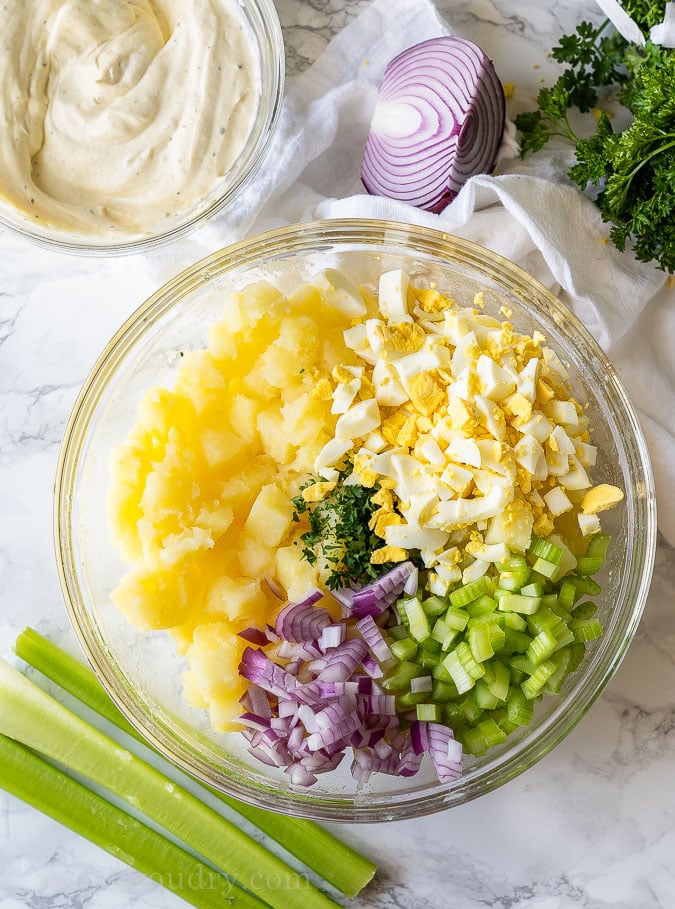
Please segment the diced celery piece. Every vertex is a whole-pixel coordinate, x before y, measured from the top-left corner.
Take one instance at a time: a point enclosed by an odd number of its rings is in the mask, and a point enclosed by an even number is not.
[[[432,653],[440,652],[441,647],[439,642],[435,640],[430,636],[420,642],[420,650]]]
[[[422,606],[421,602],[416,598],[410,598],[399,603],[403,609],[408,621],[411,637],[420,643],[430,636],[430,628],[429,619]]]
[[[486,682],[491,693],[501,701],[506,701],[510,686],[510,680],[511,674],[508,666],[498,660],[494,660],[490,665],[490,678]],[[486,677],[488,673],[488,667],[486,667]]]
[[[576,570],[579,575],[585,576],[597,573],[604,566],[604,557],[596,556],[590,556],[586,555],[578,558]]]
[[[444,620],[448,627],[454,630],[463,631],[466,627],[469,620],[469,616],[467,612],[463,610],[451,607],[446,612],[444,616]]]
[[[555,634],[563,625],[561,618],[550,610],[542,608],[536,613],[528,617],[527,622],[528,631],[534,636],[542,631],[550,631]]]
[[[513,687],[509,693],[506,705],[508,719],[513,723],[519,726],[526,726],[531,722],[534,710],[534,702],[528,699],[519,687]]]
[[[531,641],[531,635],[524,631],[518,631],[507,627],[505,630],[505,638],[504,643],[501,649],[502,653],[525,653]]]
[[[524,695],[530,699],[537,697],[541,692],[546,682],[553,674],[557,667],[555,662],[549,659],[537,666],[532,674],[522,682],[521,689]]]
[[[417,719],[422,722],[440,722],[442,715],[442,709],[440,705],[431,703],[418,703],[416,709]]]
[[[529,615],[535,613],[541,605],[541,597],[533,597],[525,596],[515,593],[510,593],[501,597],[499,601],[499,609],[505,611],[511,611]]]
[[[439,681],[455,685],[451,675],[441,661],[438,665],[431,668],[431,673],[433,678]]]
[[[561,573],[561,565],[553,563],[541,558],[537,558],[532,566],[532,570],[551,580],[557,580]]]
[[[423,667],[416,663],[408,661],[403,661],[396,667],[396,671],[390,675],[382,679],[379,683],[384,690],[390,693],[402,692],[409,689],[411,679],[419,676],[425,674]]]
[[[435,595],[422,600],[422,607],[425,613],[431,617],[441,616],[448,608],[448,603],[446,599]]]
[[[517,631],[525,631],[527,628],[527,620],[517,613],[511,612],[504,613],[504,621],[505,627]]]
[[[390,648],[395,657],[400,661],[413,661],[417,653],[418,645],[409,637],[406,638],[395,640],[391,643]]]
[[[524,566],[511,569],[501,570],[499,577],[499,588],[513,592],[518,591],[529,582],[530,574],[530,568],[525,564]]]
[[[394,641],[408,639],[409,637],[409,630],[406,626],[400,625],[396,625],[387,628],[386,631],[390,638]]]
[[[445,657],[442,664],[450,674],[457,687],[459,693],[464,693],[472,687],[476,679],[480,678],[484,673],[484,668],[475,660],[467,643],[463,641]]]
[[[416,660],[420,666],[428,669],[432,669],[440,664],[443,658],[443,654],[440,650],[436,651],[432,651],[421,649]]]
[[[571,618],[578,619],[585,619],[593,617],[597,611],[597,606],[590,601],[585,601],[574,608],[571,615]]]
[[[522,672],[529,676],[535,671],[535,667],[527,657],[523,654],[518,653],[508,658],[508,663],[511,668]]]
[[[466,723],[473,726],[477,721],[484,711],[476,703],[471,694],[470,694],[461,701],[459,706],[461,707]]]
[[[488,614],[496,609],[497,605],[497,601],[487,594],[483,594],[472,602],[466,605],[465,609],[469,616],[475,617]]]
[[[493,719],[489,717],[478,722],[476,728],[482,735],[488,749],[505,741],[506,734]]]
[[[461,743],[465,752],[475,756],[480,756],[486,752],[488,747],[484,737],[478,729],[470,728],[462,728],[456,735],[457,740]]]
[[[536,635],[531,641],[526,652],[526,657],[531,661],[533,665],[538,666],[550,657],[555,652],[557,643],[556,637],[549,630],[543,630]]]
[[[438,618],[434,624],[431,634],[432,639],[439,642],[442,651],[448,651],[459,633],[457,630],[451,628],[443,618]]]
[[[460,727],[465,725],[466,719],[464,712],[459,704],[451,702],[444,705],[442,714],[443,722],[455,730]]]
[[[558,600],[561,607],[567,611],[571,611],[579,596],[575,582],[570,578],[565,578],[560,585],[558,596]]]
[[[489,627],[484,623],[470,628],[467,635],[469,647],[472,655],[477,662],[481,663],[491,658],[495,654],[491,642]]]
[[[497,706],[499,702],[497,697],[491,692],[485,680],[482,678],[476,681],[472,692],[474,701],[479,708],[492,710]]]
[[[405,710],[414,707],[419,704],[429,700],[429,692],[416,692],[408,691],[396,696],[395,703],[398,710]]]
[[[455,608],[461,608],[472,602],[487,592],[487,583],[485,578],[481,577],[476,580],[471,582],[456,589],[449,594],[450,605]]]
[[[549,678],[545,684],[545,689],[553,693],[558,693],[570,671],[572,655],[572,650],[570,646],[560,650],[554,655],[553,660],[557,666],[556,670]]]
[[[544,585],[540,582],[535,581],[535,582],[529,581],[531,582],[520,589],[520,594],[524,596],[538,597],[542,598],[544,594]]]
[[[586,550],[586,556],[591,557],[599,557],[604,560],[612,537],[606,533],[595,533],[590,538]]]
[[[569,627],[573,634],[575,641],[584,643],[602,636],[602,627],[600,621],[594,618],[589,618],[583,619],[573,618],[570,622]]]
[[[448,703],[455,699],[458,695],[456,686],[452,683],[443,682],[435,679],[433,683],[433,687],[431,695],[431,701],[438,703]]]
[[[562,562],[564,551],[561,547],[540,537],[536,536],[532,538],[528,552],[536,558],[541,558],[555,565],[559,565]]]

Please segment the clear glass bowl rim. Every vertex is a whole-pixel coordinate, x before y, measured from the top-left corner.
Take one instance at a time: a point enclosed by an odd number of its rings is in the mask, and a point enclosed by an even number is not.
[[[276,229],[235,243],[202,259],[163,285],[125,321],[105,348],[82,386],[65,431],[57,468],[54,502],[54,541],[60,583],[71,622],[93,670],[123,714],[156,749],[183,770],[232,796],[260,807],[317,820],[366,823],[423,816],[471,800],[504,784],[541,759],[575,727],[616,672],[636,631],[646,602],[656,552],[657,530],[654,482],[647,446],[635,412],[612,365],[586,328],[547,288],[514,263],[474,243],[433,229],[383,220],[343,219],[311,222]],[[92,416],[109,379],[137,341],[168,311],[194,290],[231,267],[241,267],[277,255],[285,258],[292,253],[363,244],[376,246],[399,244],[402,251],[427,253],[460,263],[499,281],[509,291],[522,294],[566,320],[592,348],[607,376],[622,414],[645,488],[636,506],[638,525],[635,532],[633,566],[642,564],[642,571],[632,571],[622,606],[626,614],[622,638],[603,650],[576,688],[576,701],[552,720],[545,721],[532,738],[525,738],[514,751],[487,763],[468,785],[460,783],[396,802],[395,793],[385,793],[381,800],[362,805],[339,799],[318,798],[293,792],[286,795],[214,775],[213,767],[167,734],[161,725],[151,722],[116,675],[90,620],[78,576],[77,555],[73,548],[72,511],[78,464]]]

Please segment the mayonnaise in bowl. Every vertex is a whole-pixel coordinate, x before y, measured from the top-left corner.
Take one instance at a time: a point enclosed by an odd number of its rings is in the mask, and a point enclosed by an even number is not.
[[[170,230],[192,216],[195,206],[242,164],[260,113],[262,63],[256,35],[240,6],[231,0],[40,0],[26,5],[15,0],[0,7],[0,32],[3,36],[3,52],[0,56],[0,210],[12,213],[31,231],[93,238],[95,242],[125,242]]]

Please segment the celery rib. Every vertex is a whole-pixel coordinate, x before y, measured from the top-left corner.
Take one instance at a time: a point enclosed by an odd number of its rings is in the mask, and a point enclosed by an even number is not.
[[[0,788],[34,807],[142,873],[199,909],[221,909],[226,905],[239,909],[263,909],[267,905],[252,894],[248,893],[183,849],[66,774],[29,749],[8,737],[0,734]]]
[[[240,814],[345,895],[355,897],[372,879],[376,871],[376,865],[319,825],[312,821],[280,815],[239,801],[209,786],[203,787]],[[31,628],[26,628],[17,638],[14,649],[18,656],[97,713],[148,747],[151,747],[126,719],[109,697],[92,671],[81,662]]]
[[[335,909],[336,903],[309,882],[300,889],[297,885],[298,874],[282,861],[175,782],[70,711],[0,658],[0,691],[4,707],[0,720],[0,732],[60,763],[125,800],[203,857],[276,909]]]

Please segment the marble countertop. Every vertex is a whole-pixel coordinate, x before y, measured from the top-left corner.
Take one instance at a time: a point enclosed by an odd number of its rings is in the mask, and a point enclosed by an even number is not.
[[[675,905],[675,640],[672,611],[675,570],[674,550],[660,539],[652,588],[642,623],[624,661],[598,701],[568,737],[527,773],[472,803],[424,819],[379,825],[340,827],[340,834],[380,864],[377,880],[352,904],[369,909],[420,907],[427,909],[568,909],[672,909]],[[134,259],[89,259],[64,256],[37,248],[0,230],[0,654],[7,656],[16,635],[27,623],[75,649],[58,584],[52,545],[51,503],[58,450],[65,424],[79,387],[104,344],[122,321],[157,287]],[[65,829],[0,791],[0,909],[167,909],[184,905],[176,897]],[[451,20],[455,31],[479,43],[495,61],[502,79],[532,97],[555,66],[546,54],[560,33],[572,30],[582,16],[598,16],[593,0],[535,4],[528,0],[438,0],[438,8]],[[366,7],[366,0],[277,0],[286,42],[289,76],[300,72],[318,57],[331,37]]]

